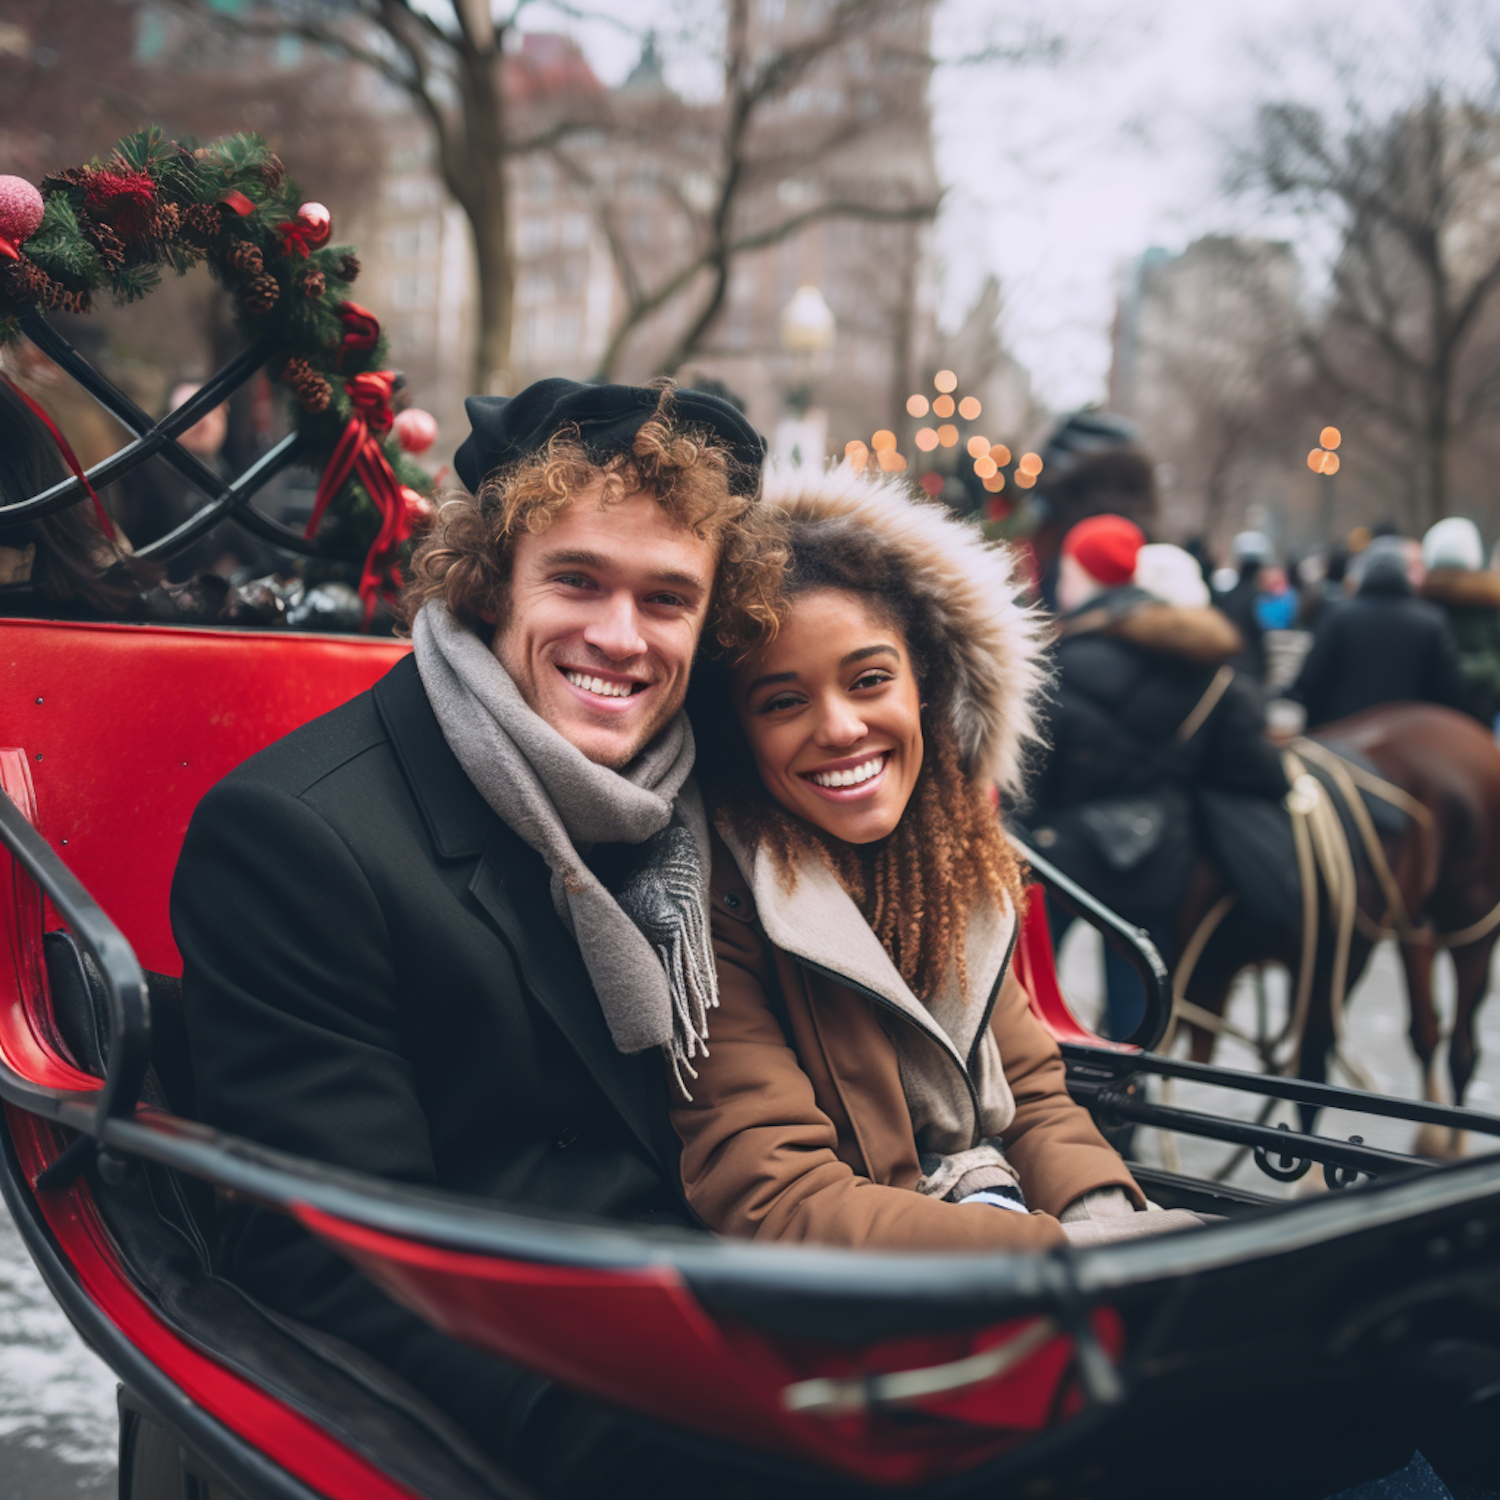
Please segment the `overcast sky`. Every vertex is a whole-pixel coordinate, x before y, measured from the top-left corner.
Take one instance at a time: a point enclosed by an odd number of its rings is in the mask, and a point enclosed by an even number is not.
[[[1429,67],[1417,34],[1431,11],[1448,12],[1452,36],[1442,72],[1480,66],[1477,39],[1500,19],[1500,0],[1008,0],[938,0],[933,44],[941,57],[956,58],[1033,33],[1059,35],[1064,45],[1056,62],[957,64],[940,68],[933,94],[937,159],[947,194],[938,230],[943,315],[952,322],[991,270],[1000,277],[1005,295],[1004,334],[1033,376],[1039,396],[1057,411],[1103,397],[1109,362],[1109,337],[1119,266],[1153,244],[1179,250],[1200,233],[1238,230],[1296,236],[1296,223],[1266,218],[1257,204],[1228,197],[1222,186],[1228,145],[1242,136],[1257,100],[1295,95],[1313,101],[1334,91],[1326,60],[1336,54],[1357,60],[1370,91],[1405,91],[1413,68]],[[612,0],[611,10],[632,24],[659,24],[668,44],[669,77],[686,92],[713,88],[711,6],[686,0]],[[618,83],[635,58],[635,42],[597,24],[577,32],[602,78]]]

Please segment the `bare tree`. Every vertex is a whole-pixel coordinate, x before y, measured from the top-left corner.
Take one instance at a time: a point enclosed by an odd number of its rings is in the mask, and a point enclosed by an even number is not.
[[[812,225],[835,219],[911,225],[932,219],[940,201],[930,162],[899,166],[912,140],[927,141],[918,119],[933,64],[925,37],[932,0],[839,0],[806,9],[812,24],[795,27],[770,24],[771,6],[751,0],[727,0],[721,98],[707,105],[686,104],[666,94],[615,101],[610,151],[581,154],[561,133],[551,149],[565,172],[588,193],[623,289],[624,303],[597,366],[600,378],[613,377],[633,337],[675,312],[654,361],[659,373],[673,374],[702,351],[725,306],[735,266],[741,258],[787,241]],[[643,207],[618,163],[645,157],[658,163],[648,209],[668,221],[644,244],[633,241],[626,224]]]
[[[1303,330],[1302,341],[1320,380],[1388,451],[1410,484],[1411,521],[1423,528],[1451,509],[1453,446],[1500,405],[1500,346],[1477,337],[1500,292],[1500,90],[1490,86],[1481,96],[1434,81],[1416,101],[1373,117],[1365,110],[1351,76],[1345,99],[1336,111],[1282,103],[1261,109],[1255,142],[1241,164],[1247,181],[1265,189],[1274,205],[1297,209],[1338,231],[1328,306]]]
[[[598,127],[598,96],[586,89],[555,91],[541,114],[531,109],[523,121],[508,95],[507,44],[534,0],[512,0],[509,9],[494,15],[489,0],[432,0],[347,0],[336,8],[316,0],[263,0],[249,12],[214,18],[244,33],[296,36],[363,65],[403,92],[430,126],[438,168],[446,188],[464,212],[472,235],[478,281],[479,313],[472,382],[475,390],[491,390],[508,383],[516,280],[511,218],[511,171],[513,162],[574,132]],[[208,0],[178,0],[207,16]]]
[[[1206,235],[1175,257],[1144,257],[1122,312],[1116,335],[1112,398],[1123,412],[1141,423],[1145,449],[1170,466],[1169,523],[1181,531],[1220,531],[1242,514],[1247,495],[1269,466],[1285,478],[1288,452],[1299,454],[1294,406],[1307,385],[1297,323],[1298,265],[1290,246],[1283,243]]]

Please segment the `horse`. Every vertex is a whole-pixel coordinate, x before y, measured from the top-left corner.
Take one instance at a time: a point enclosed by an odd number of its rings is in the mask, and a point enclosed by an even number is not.
[[[1433,962],[1439,946],[1450,950],[1457,980],[1456,1014],[1449,1044],[1451,1102],[1461,1105],[1476,1064],[1475,1017],[1488,988],[1492,952],[1500,935],[1500,751],[1492,735],[1469,716],[1428,704],[1393,702],[1318,728],[1306,753],[1324,763],[1315,747],[1356,752],[1411,810],[1398,834],[1369,829],[1385,860],[1356,857],[1351,872],[1356,906],[1341,983],[1334,903],[1326,889],[1319,901],[1317,954],[1310,964],[1304,1015],[1290,1020],[1296,1074],[1307,1081],[1324,1082],[1339,1034],[1342,993],[1353,990],[1377,941],[1390,933],[1399,942],[1410,1011],[1409,1039],[1422,1068],[1424,1098],[1440,1103],[1435,1057],[1441,1034],[1433,998]],[[1302,924],[1272,932],[1230,902],[1230,884],[1216,868],[1200,861],[1174,932],[1174,979],[1188,971],[1178,989],[1194,1061],[1209,1062],[1235,976],[1249,966],[1279,962],[1298,981],[1305,958]],[[1427,1134],[1427,1155],[1443,1149]]]

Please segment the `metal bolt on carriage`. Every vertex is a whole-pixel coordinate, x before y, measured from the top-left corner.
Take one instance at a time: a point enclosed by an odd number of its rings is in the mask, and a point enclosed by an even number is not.
[[[120,1377],[120,1500],[494,1500],[533,1493],[475,1449],[438,1410],[359,1352],[271,1311],[224,1279],[215,1263],[214,1199],[247,1197],[286,1213],[439,1328],[604,1401],[697,1452],[711,1451],[797,1495],[975,1497],[1321,1495],[1402,1466],[1418,1446],[1469,1485],[1500,1486],[1500,1155],[1441,1164],[1312,1130],[1286,1130],[1163,1102],[1156,1080],[1190,1080],[1243,1096],[1500,1136],[1497,1116],[1181,1061],[1153,1053],[1170,1020],[1171,991],[1161,959],[1143,936],[1028,851],[1036,881],[1129,958],[1147,983],[1148,1009],[1132,1039],[1109,1043],[1078,1024],[1059,990],[1043,902],[1032,897],[1016,958],[1039,1015],[1063,1047],[1071,1090],[1108,1132],[1148,1126],[1250,1149],[1271,1179],[1321,1173],[1330,1191],[1293,1200],[1135,1165],[1153,1200],[1220,1217],[1204,1230],[1050,1255],[926,1256],[767,1246],[555,1217],[362,1177],[226,1136],[196,1123],[166,892],[190,813],[209,786],[265,744],[372,685],[408,648],[370,638],[0,618],[0,837],[9,878],[0,896],[0,1188],[33,1258],[75,1327]],[[174,435],[256,368],[254,356],[236,360],[182,410],[153,425],[38,316],[27,333],[137,435],[91,476],[101,482],[156,453],[204,491],[204,507],[155,551],[168,554],[226,516],[288,546],[317,549],[253,509],[257,485],[296,454],[294,441],[227,485],[175,444]],[[76,499],[74,479],[0,515],[38,514]]]

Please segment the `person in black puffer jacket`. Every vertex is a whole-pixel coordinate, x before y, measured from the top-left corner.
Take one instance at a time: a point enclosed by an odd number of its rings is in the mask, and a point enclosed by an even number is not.
[[[1200,579],[1192,602],[1168,603],[1132,583],[1144,536],[1122,516],[1103,516],[1079,524],[1064,541],[1059,583],[1057,674],[1045,732],[1052,750],[1033,792],[1027,823],[1040,852],[1107,905],[1147,930],[1170,963],[1174,915],[1184,898],[1200,851],[1195,835],[1194,790],[1201,787],[1279,800],[1288,788],[1277,751],[1265,740],[1260,687],[1228,664],[1243,647],[1238,630],[1208,600]],[[1107,1024],[1113,1037],[1126,1037],[1138,1022],[1144,998],[1139,979],[1106,949]]]
[[[1467,713],[1468,705],[1456,641],[1442,609],[1417,597],[1408,572],[1404,538],[1378,538],[1360,559],[1357,595],[1329,613],[1320,623],[1312,647],[1288,696],[1304,704],[1309,729],[1381,704],[1402,701],[1429,702]]]

